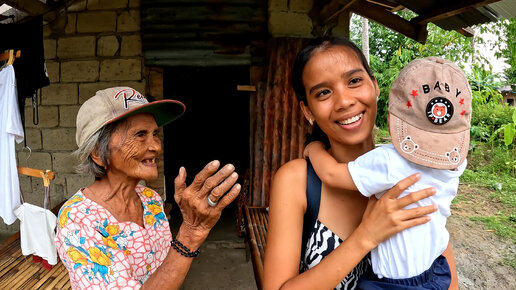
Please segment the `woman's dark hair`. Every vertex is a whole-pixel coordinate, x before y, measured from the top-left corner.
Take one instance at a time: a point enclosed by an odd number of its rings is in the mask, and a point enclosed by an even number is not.
[[[316,51],[323,51],[334,46],[344,46],[352,49],[360,60],[364,68],[370,77],[374,80],[374,76],[363,53],[353,42],[346,38],[332,37],[324,37],[322,38],[318,38],[311,40],[297,55],[292,70],[292,85],[298,101],[303,101],[304,104],[307,105],[306,91],[302,79],[302,74],[307,62],[309,61]],[[313,127],[312,133],[307,135],[305,145],[313,141],[321,141],[329,148],[330,144],[327,136],[316,123]]]
[[[303,101],[305,105],[307,105],[306,92],[302,79],[302,75],[305,65],[312,57],[315,51],[323,51],[334,46],[344,46],[353,50],[357,55],[366,71],[371,78],[374,78],[367,61],[363,53],[353,42],[346,38],[332,37],[325,37],[323,38],[318,38],[311,40],[297,55],[292,70],[292,85],[298,100]]]

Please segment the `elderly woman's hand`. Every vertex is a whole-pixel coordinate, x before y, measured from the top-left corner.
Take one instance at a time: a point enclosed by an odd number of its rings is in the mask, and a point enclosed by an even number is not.
[[[189,234],[197,237],[203,241],[207,236],[212,227],[214,226],[220,217],[222,210],[237,197],[241,188],[240,184],[235,184],[238,176],[233,165],[229,163],[217,172],[220,165],[220,161],[212,161],[202,170],[197,174],[191,185],[187,187],[185,182],[186,178],[186,170],[181,166],[179,173],[175,180],[175,199],[181,211],[183,218],[183,222],[182,227],[185,227]],[[224,194],[229,190],[228,194]],[[211,201],[211,206],[208,201]]]

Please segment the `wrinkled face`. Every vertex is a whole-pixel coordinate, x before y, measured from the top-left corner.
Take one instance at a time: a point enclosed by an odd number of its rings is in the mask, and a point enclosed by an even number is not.
[[[138,114],[127,118],[126,126],[122,125],[116,129],[110,140],[109,147],[111,156],[108,167],[108,175],[117,175],[126,178],[140,180],[152,180],[156,179],[158,175],[157,166],[155,162],[156,157],[161,153],[161,141],[158,136],[158,127],[152,114]]]
[[[356,53],[349,48],[342,46],[333,46],[325,50],[316,51],[304,68],[302,77],[308,104],[302,108],[306,118],[310,118],[315,121],[332,142],[336,142],[346,145],[355,145],[360,144],[370,137],[375,122],[376,114],[376,101],[379,91],[376,81],[369,76]]]

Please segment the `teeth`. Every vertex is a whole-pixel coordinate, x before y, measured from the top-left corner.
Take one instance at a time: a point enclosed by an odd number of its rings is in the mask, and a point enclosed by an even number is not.
[[[355,122],[361,119],[363,115],[363,113],[360,113],[360,114],[350,118],[340,122],[338,123],[342,125],[347,125]]]
[[[145,163],[155,164],[153,163],[155,163],[155,159],[148,159],[143,161]]]

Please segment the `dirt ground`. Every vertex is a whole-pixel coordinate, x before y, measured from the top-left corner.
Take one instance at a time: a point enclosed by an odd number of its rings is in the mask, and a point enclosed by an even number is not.
[[[456,202],[452,206],[452,215],[448,220],[447,227],[451,236],[451,241],[456,262],[460,289],[516,289],[516,269],[503,263],[508,259],[516,259],[516,246],[513,241],[498,236],[493,232],[485,228],[483,223],[469,220],[474,216],[493,216],[500,209],[500,205],[489,200],[489,193],[487,189],[460,185]]]

